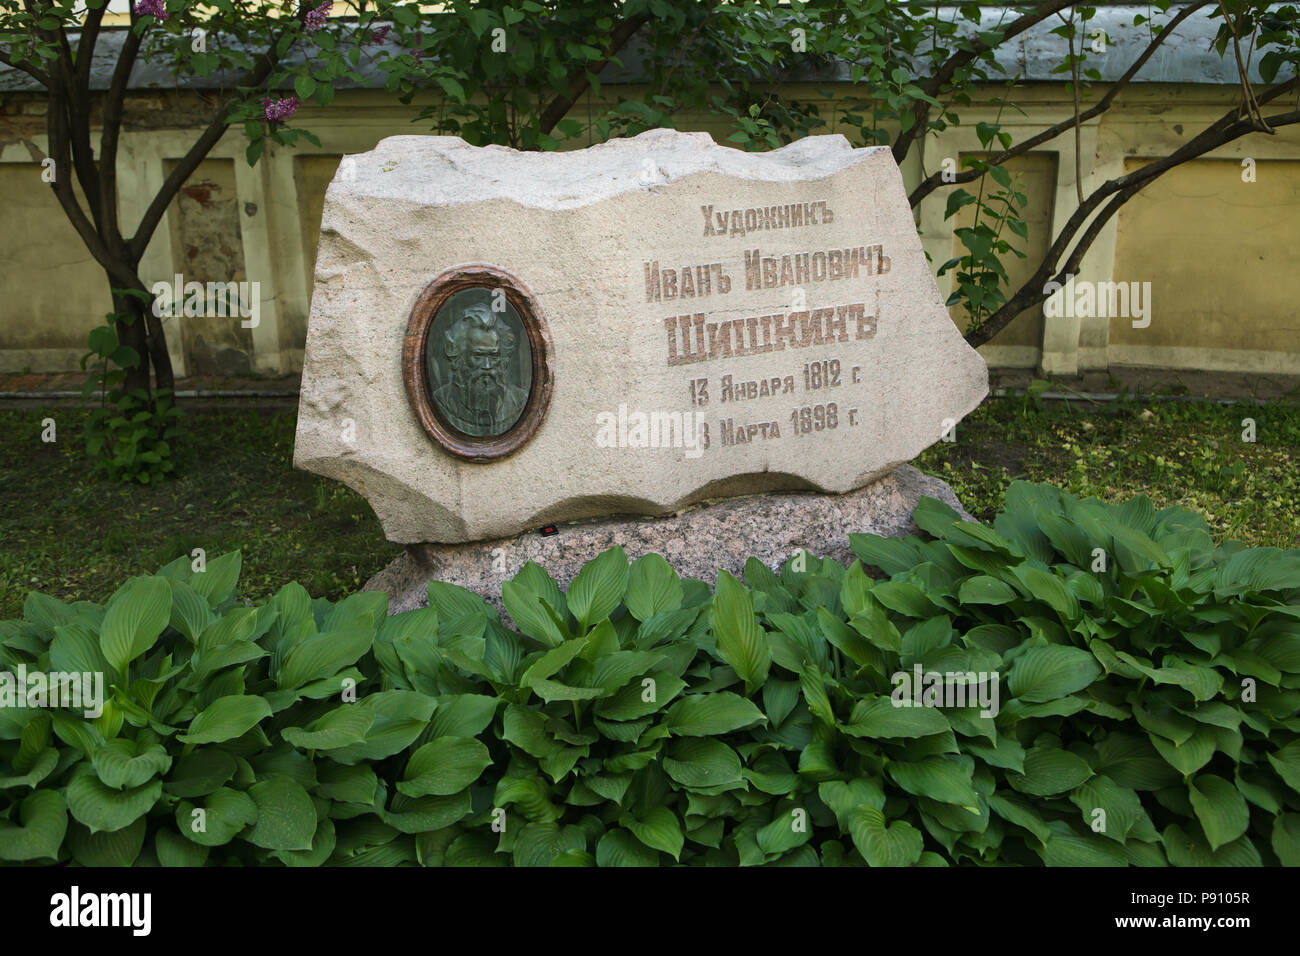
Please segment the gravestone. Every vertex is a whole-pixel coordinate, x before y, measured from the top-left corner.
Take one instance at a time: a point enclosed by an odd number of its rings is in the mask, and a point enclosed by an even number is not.
[[[345,157],[326,195],[304,365],[294,464],[348,484],[367,497],[390,539],[412,547],[375,585],[417,594],[422,574],[492,593],[533,553],[559,561],[558,579],[612,543],[665,552],[684,534],[701,566],[732,567],[751,553],[776,563],[793,540],[821,555],[848,542],[824,540],[833,529],[902,531],[920,493],[955,499],[942,483],[900,467],[948,431],[987,394],[987,369],[950,320],[921,247],[898,169],[887,148],[853,148],[842,136],[816,136],[761,155],[719,146],[706,134],[659,130],[573,152],[526,153],[435,136],[391,136],[367,154]],[[780,534],[719,535],[707,515],[724,506],[730,524],[744,530],[746,513],[779,515]],[[535,528],[558,524],[556,537],[537,540]]]

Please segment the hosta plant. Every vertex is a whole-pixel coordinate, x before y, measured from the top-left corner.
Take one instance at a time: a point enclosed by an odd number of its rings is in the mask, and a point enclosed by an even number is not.
[[[631,560],[617,547],[586,565],[566,591],[531,562],[502,587],[503,616],[474,593],[432,582],[428,607],[388,617],[384,595],[362,592],[331,605],[291,583],[256,606],[236,601],[237,553],[193,571],[187,559],[126,583],[104,606],[31,594],[22,620],[0,622],[0,664],[13,673],[104,674],[102,714],[60,706],[0,706],[0,859],[33,863],[352,865],[1248,865],[1300,863],[1300,553],[1215,544],[1199,517],[1138,498],[1120,507],[1076,500],[1056,488],[1015,484],[992,526],[970,522],[931,498],[914,515],[925,537],[852,536],[852,566],[800,553],[776,571],[751,558],[740,581],[721,571],[713,583],[680,578],[658,554]]]

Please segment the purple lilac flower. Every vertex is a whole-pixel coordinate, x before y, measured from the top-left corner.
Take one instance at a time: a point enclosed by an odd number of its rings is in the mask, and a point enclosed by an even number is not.
[[[384,42],[384,41],[393,27],[386,25],[372,30],[370,37],[371,42],[379,44]]]
[[[160,21],[165,21],[168,17],[164,4],[164,0],[138,0],[133,9],[136,16],[151,16]]]
[[[307,12],[304,18],[304,27],[307,33],[317,32],[325,23],[332,7],[332,0],[327,0]]]
[[[293,96],[281,99],[274,99],[270,97],[265,97],[261,100],[265,119],[270,123],[277,126],[282,125],[293,115],[300,105],[299,97]]]

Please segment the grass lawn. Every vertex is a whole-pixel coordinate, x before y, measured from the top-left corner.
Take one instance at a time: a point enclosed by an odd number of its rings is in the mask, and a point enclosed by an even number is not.
[[[292,408],[252,410],[233,404],[228,412],[192,411],[184,417],[177,478],[156,486],[116,486],[93,475],[80,434],[86,412],[71,408],[0,411],[0,620],[18,616],[28,590],[39,589],[67,599],[105,600],[129,575],[151,572],[176,557],[202,547],[209,557],[239,548],[243,553],[242,594],[261,596],[294,579],[315,596],[336,598],[355,590],[401,551],[386,541],[366,501],[342,485],[294,470],[291,466],[295,413]],[[936,443],[915,462],[921,469],[948,480],[971,512],[984,520],[995,514],[1007,483],[1018,478],[1061,485],[1075,495],[1118,501],[1146,492],[1158,507],[1177,503],[1201,512],[1219,537],[1287,548],[1300,546],[1300,408],[1284,404],[1222,406],[1209,403],[1039,403],[1027,398],[991,399],[956,428],[956,441]],[[42,419],[56,419],[58,442],[42,443]],[[1255,420],[1256,441],[1242,441],[1243,417]]]

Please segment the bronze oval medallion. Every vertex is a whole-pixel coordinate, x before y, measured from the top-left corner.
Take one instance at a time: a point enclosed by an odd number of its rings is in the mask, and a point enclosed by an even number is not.
[[[449,269],[427,285],[413,307],[406,331],[403,352],[403,372],[408,397],[423,428],[445,451],[464,459],[482,463],[514,454],[533,437],[545,417],[553,387],[550,335],[543,316],[530,291],[518,279],[490,265],[476,264]]]

